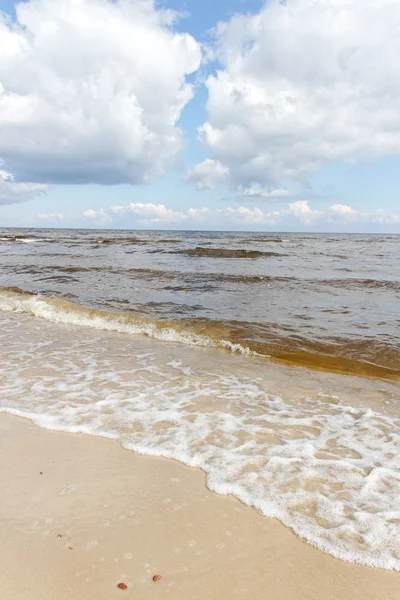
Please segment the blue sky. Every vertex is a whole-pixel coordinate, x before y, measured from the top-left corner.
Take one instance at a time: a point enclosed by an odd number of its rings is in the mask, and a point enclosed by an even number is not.
[[[3,22],[0,26],[0,88],[6,101],[0,107],[0,226],[287,230],[400,232],[400,117],[397,113],[400,93],[398,54],[400,44],[394,25],[400,23],[400,8],[381,9],[389,0],[349,0],[347,10],[339,12],[333,0],[311,9],[309,0],[288,0],[284,3],[255,0],[164,0],[155,4],[146,0],[146,11],[138,10],[138,0],[27,0],[16,16],[16,2],[0,0]],[[176,11],[181,15],[166,26],[164,9]]]

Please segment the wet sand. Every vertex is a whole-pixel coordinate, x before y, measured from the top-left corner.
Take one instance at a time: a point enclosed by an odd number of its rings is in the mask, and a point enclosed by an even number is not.
[[[232,497],[219,496],[206,490],[204,473],[167,459],[142,456],[123,450],[117,442],[78,434],[67,434],[40,429],[26,420],[2,414],[0,418],[0,470],[1,474],[0,503],[0,598],[14,600],[110,600],[114,598],[147,598],[199,599],[327,600],[334,599],[393,600],[400,597],[400,573],[349,564],[326,555],[303,542],[276,520],[264,518]],[[116,585],[124,581],[129,587],[123,592]],[[163,578],[155,584],[151,578],[157,573]]]

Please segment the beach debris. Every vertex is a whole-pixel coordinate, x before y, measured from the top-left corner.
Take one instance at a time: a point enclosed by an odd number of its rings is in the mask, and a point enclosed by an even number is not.
[[[118,584],[117,587],[122,590],[126,590],[128,586],[124,583],[122,582]]]
[[[43,475],[43,472],[40,472],[40,475]]]
[[[153,577],[153,581],[156,582],[160,581],[162,578],[162,576],[160,575],[154,575]]]
[[[62,538],[63,536],[63,534],[58,533],[56,537],[58,538]]]

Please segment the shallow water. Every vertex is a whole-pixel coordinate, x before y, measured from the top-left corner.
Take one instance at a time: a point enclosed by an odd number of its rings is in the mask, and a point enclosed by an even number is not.
[[[0,365],[0,410],[27,417],[44,427],[118,438],[128,450],[171,457],[207,472],[207,485],[218,493],[233,494],[265,515],[278,518],[304,539],[332,555],[354,562],[400,570],[400,387],[397,379],[399,344],[399,262],[390,263],[398,249],[397,237],[301,236],[280,236],[278,241],[254,241],[251,235],[214,234],[140,233],[143,243],[134,241],[124,232],[40,232],[0,241]],[[283,257],[194,256],[175,252],[198,247],[202,244],[235,249],[267,244]],[[347,254],[352,276],[338,274],[341,265],[329,255],[336,243]],[[276,351],[268,360],[267,349],[283,348],[294,360],[277,361]],[[308,310],[293,292],[303,290]],[[188,288],[184,295],[175,291],[177,284]],[[322,253],[306,260],[306,251]],[[299,360],[299,347],[308,360]],[[355,256],[355,244],[364,250]],[[9,289],[16,286],[33,294]],[[385,260],[377,260],[385,247]],[[328,357],[322,366],[318,356]],[[325,370],[310,369],[312,363]]]
[[[210,345],[221,345],[220,341],[290,363],[348,373],[400,378],[400,235],[332,235],[229,233],[14,230],[0,230],[0,287],[16,287],[50,297],[71,300],[80,305],[115,313],[117,321],[121,315],[142,318],[153,322],[155,327],[165,327],[208,339]]]

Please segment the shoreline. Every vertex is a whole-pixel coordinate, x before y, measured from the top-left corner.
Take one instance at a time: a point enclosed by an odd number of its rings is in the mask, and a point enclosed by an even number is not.
[[[400,573],[352,564],[334,558],[303,542],[277,520],[263,517],[231,496],[222,496],[206,489],[204,473],[170,459],[140,455],[126,450],[116,441],[82,434],[55,432],[40,428],[26,419],[2,413],[0,417],[1,454],[0,467],[3,477],[0,499],[1,538],[0,553],[3,568],[0,577],[0,591],[3,598],[43,600],[134,598],[214,599],[223,597],[286,600],[377,599],[394,600],[400,596]],[[119,581],[129,586],[124,592],[117,588]],[[152,576],[160,573],[162,580],[154,584]]]
[[[128,312],[111,310],[106,307],[100,308],[61,297],[48,296],[18,287],[0,287],[0,310],[6,313],[24,314],[49,322],[75,326],[121,334],[138,335],[164,342],[177,342],[183,346],[219,350],[231,354],[258,358],[279,365],[331,374],[350,376],[396,384],[400,384],[400,370],[393,367],[394,357],[386,364],[373,363],[370,357],[360,360],[350,355],[333,355],[329,344],[317,350],[312,345],[307,348],[291,347],[281,343],[263,342],[250,339],[243,344],[239,330],[233,336],[223,322],[209,320],[205,332],[203,320],[169,320],[155,319],[147,315],[132,314]],[[213,331],[220,331],[215,337]],[[360,352],[365,350],[363,345]]]

